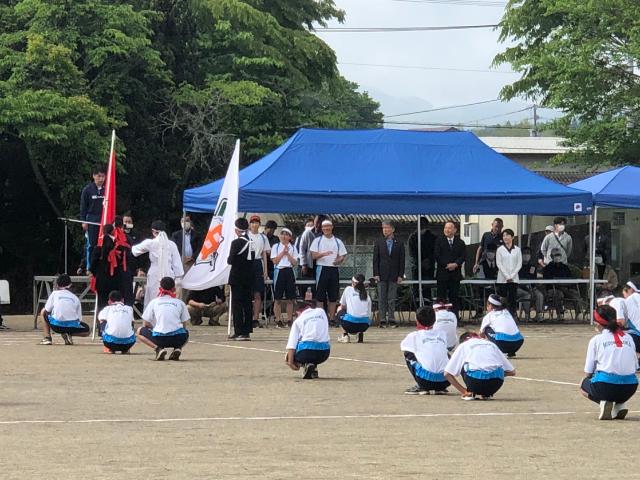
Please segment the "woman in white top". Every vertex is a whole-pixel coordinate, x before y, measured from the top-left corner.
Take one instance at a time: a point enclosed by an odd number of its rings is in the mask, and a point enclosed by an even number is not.
[[[129,354],[131,349],[136,341],[136,337],[133,327],[133,308],[124,304],[122,292],[115,290],[109,293],[107,306],[101,310],[98,316],[103,334],[102,339],[104,347],[104,353],[114,354],[119,351],[122,354]]]
[[[629,281],[623,289],[623,295],[625,299],[626,315],[626,327],[627,331],[632,337],[634,341],[637,353],[640,353],[640,293],[633,282]]]
[[[501,351],[511,358],[516,356],[516,352],[520,349],[524,342],[524,338],[518,328],[511,314],[506,308],[504,299],[494,294],[489,296],[487,303],[487,313],[483,319],[479,333],[492,342],[496,344]]]
[[[416,313],[416,323],[417,331],[411,332],[401,343],[400,349],[404,354],[406,364],[416,383],[404,392],[409,395],[428,395],[432,391],[436,394],[446,394],[449,383],[445,378],[444,370],[448,361],[446,333],[442,331],[433,329],[436,319],[434,309],[428,305],[418,309]]]
[[[315,301],[313,305],[306,304],[298,311],[298,315],[291,328],[286,348],[285,362],[291,369],[296,371],[303,367],[303,379],[318,379],[317,366],[327,360],[330,354],[330,342],[328,328],[328,318],[323,308],[315,308]]]
[[[636,375],[638,364],[633,340],[622,329],[617,320],[615,309],[609,305],[600,305],[594,312],[594,319],[596,323],[596,328],[599,333],[590,340],[588,347],[584,370],[587,375],[581,385],[581,394],[600,405],[599,420],[624,419],[629,411],[624,403],[635,394],[638,386]]]
[[[338,315],[343,331],[343,335],[337,341],[341,343],[350,343],[350,338],[349,334],[357,334],[357,343],[363,343],[363,333],[369,328],[371,321],[371,299],[367,292],[365,284],[365,278],[362,273],[358,273],[353,277],[351,286],[346,287],[341,297],[338,311]]]
[[[131,250],[132,254],[136,257],[149,253],[150,266],[147,273],[144,302],[145,309],[157,295],[160,285],[160,280],[165,277],[170,277],[174,280],[183,276],[184,272],[183,265],[180,254],[176,245],[173,241],[169,240],[165,232],[166,228],[164,222],[157,220],[152,223],[151,228],[152,234],[154,238],[145,240],[138,244],[133,246]]]
[[[496,263],[498,268],[497,283],[497,289],[499,294],[507,298],[508,309],[515,318],[517,310],[517,294],[519,278],[519,272],[522,266],[522,256],[520,248],[513,243],[514,237],[514,232],[510,229],[505,229],[502,234],[504,244],[497,249],[496,256]]]

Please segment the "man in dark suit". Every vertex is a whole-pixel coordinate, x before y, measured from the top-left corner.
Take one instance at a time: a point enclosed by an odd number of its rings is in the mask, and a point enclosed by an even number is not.
[[[253,294],[252,288],[254,276],[253,263],[255,253],[251,247],[247,232],[249,225],[245,218],[238,218],[235,222],[235,231],[238,238],[232,241],[227,262],[231,265],[228,284],[230,285],[232,300],[231,304],[234,327],[234,333],[229,339],[241,341],[249,341],[252,327],[253,310],[252,306]]]
[[[397,324],[395,320],[395,307],[397,295],[397,285],[403,282],[405,263],[405,253],[404,244],[396,239],[394,235],[395,227],[391,221],[386,220],[382,222],[382,232],[384,237],[377,240],[374,246],[373,261],[373,273],[375,278],[378,283],[378,291],[380,326],[382,329],[387,325],[397,328]]]
[[[434,255],[437,266],[436,281],[437,279],[437,294],[438,298],[448,299],[453,306],[452,310],[457,316],[460,308],[458,295],[462,276],[462,267],[466,258],[466,244],[458,237],[456,237],[457,229],[453,222],[447,222],[444,227],[444,236],[437,238],[434,249]]]
[[[190,268],[200,251],[202,244],[202,236],[194,229],[190,216],[186,215],[181,219],[181,229],[172,233],[171,239],[176,245],[182,257],[185,273]],[[183,237],[185,241],[183,246]]]

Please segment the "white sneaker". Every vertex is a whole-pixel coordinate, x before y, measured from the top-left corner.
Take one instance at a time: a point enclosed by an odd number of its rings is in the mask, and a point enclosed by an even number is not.
[[[628,413],[628,409],[625,404],[626,403],[614,403],[612,410],[612,417],[615,419],[619,419],[621,420],[625,418]]]
[[[348,334],[344,334],[338,338],[337,341],[337,342],[342,343],[350,343],[350,338]]]
[[[611,420],[612,418],[612,410],[614,406],[613,402],[603,400],[603,401],[600,402],[600,409],[599,420]]]

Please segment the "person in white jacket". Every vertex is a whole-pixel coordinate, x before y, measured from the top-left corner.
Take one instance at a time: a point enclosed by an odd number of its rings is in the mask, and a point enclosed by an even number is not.
[[[160,280],[165,277],[169,277],[175,280],[184,276],[184,271],[181,256],[175,243],[168,239],[164,222],[157,220],[152,223],[151,228],[153,239],[147,239],[132,247],[132,254],[137,257],[145,253],[149,253],[150,267],[147,275],[144,302],[145,309],[153,299],[157,297],[160,286]]]
[[[517,316],[517,295],[519,279],[519,272],[522,266],[522,256],[520,248],[514,244],[514,232],[510,229],[506,229],[502,232],[504,244],[498,248],[496,255],[496,261],[498,269],[497,284],[498,293],[502,296],[507,298],[508,310],[514,318]]]

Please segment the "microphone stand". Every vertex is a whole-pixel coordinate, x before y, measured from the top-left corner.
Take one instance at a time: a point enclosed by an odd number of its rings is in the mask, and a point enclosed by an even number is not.
[[[68,272],[68,224],[73,223],[88,224],[100,226],[100,222],[93,222],[75,219],[62,217],[57,218],[64,223],[64,273],[67,274]]]

